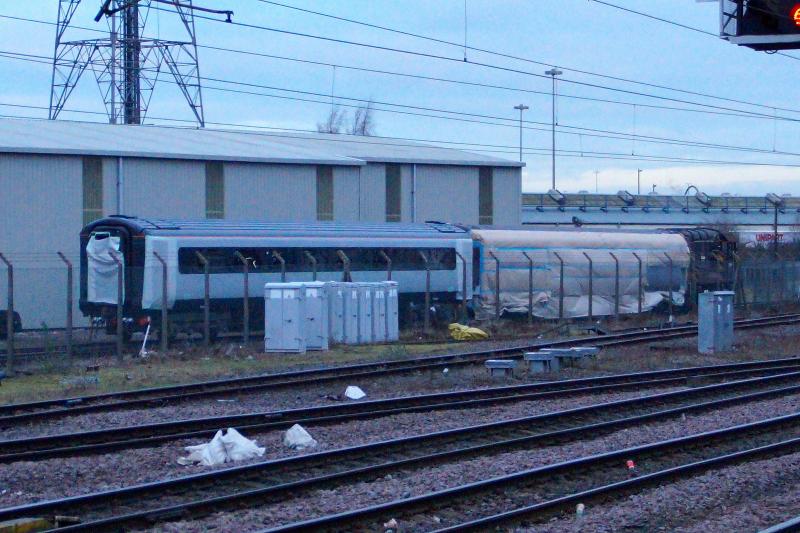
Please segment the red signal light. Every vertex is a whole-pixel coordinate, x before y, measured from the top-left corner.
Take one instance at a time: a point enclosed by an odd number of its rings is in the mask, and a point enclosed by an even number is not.
[[[791,17],[794,22],[795,26],[800,27],[800,4],[795,4],[793,8],[791,9],[790,14]]]

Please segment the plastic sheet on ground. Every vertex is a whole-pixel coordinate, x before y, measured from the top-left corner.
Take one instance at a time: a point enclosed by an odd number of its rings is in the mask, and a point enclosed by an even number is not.
[[[354,400],[358,400],[366,397],[366,393],[358,386],[348,386],[345,390],[344,395],[349,399]]]
[[[311,436],[303,427],[298,424],[294,424],[289,430],[287,430],[284,436],[284,443],[287,447],[298,450],[315,447],[317,445],[317,441],[311,437]]]
[[[448,329],[452,338],[456,340],[464,341],[475,340],[485,340],[489,338],[488,333],[478,328],[468,326],[456,323],[448,325]]]
[[[258,447],[256,442],[246,438],[233,428],[229,428],[225,434],[222,429],[217,432],[210,442],[203,444],[184,447],[189,455],[178,459],[178,463],[183,465],[198,464],[205,466],[215,466],[229,462],[242,461],[265,455],[265,447]]]

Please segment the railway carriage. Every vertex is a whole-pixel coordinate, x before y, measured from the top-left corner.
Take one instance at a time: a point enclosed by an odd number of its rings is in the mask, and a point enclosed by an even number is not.
[[[127,334],[159,322],[163,290],[163,271],[159,256],[167,265],[167,306],[170,311],[171,332],[198,331],[202,320],[205,289],[205,260],[208,264],[213,333],[239,329],[242,325],[243,258],[248,262],[252,326],[263,324],[263,287],[266,282],[319,280],[324,281],[382,281],[391,276],[399,285],[401,313],[420,308],[424,301],[427,268],[430,272],[432,303],[443,310],[465,297],[470,300],[473,291],[469,282],[464,293],[462,269],[467,268],[467,279],[471,279],[471,238],[467,230],[444,223],[404,224],[281,223],[262,222],[153,220],[121,216],[111,216],[91,223],[81,232],[81,284],[80,307],[84,315],[104,318],[110,331],[115,330],[119,261],[123,264],[123,312]]]

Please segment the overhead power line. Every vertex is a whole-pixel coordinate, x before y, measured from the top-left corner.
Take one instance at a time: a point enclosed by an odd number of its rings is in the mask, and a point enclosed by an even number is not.
[[[622,6],[603,0],[588,0],[599,4],[632,14],[653,20],[712,37],[720,41],[719,34],[681,23],[668,19]],[[800,57],[794,56],[784,52],[778,52],[774,55],[779,55],[793,60],[800,61]],[[776,14],[750,5],[750,9],[752,9],[763,12],[774,16]],[[777,108],[783,110],[787,109]]]
[[[800,164],[785,164],[689,158],[640,154],[635,156],[617,152],[582,151],[560,149],[555,152],[562,157],[647,162],[662,162],[713,165],[800,168]],[[295,130],[306,133],[317,133],[315,139],[328,142],[397,146],[409,146],[405,144],[372,141],[373,137],[342,134],[330,134],[320,137],[318,133],[310,130]],[[402,140],[418,142],[467,145],[476,147],[469,150],[476,152],[511,154],[517,153],[518,147],[508,147],[509,149],[494,149],[497,145],[489,145],[478,143],[461,143],[410,138],[378,137],[380,139]],[[224,130],[244,134],[297,139],[298,135],[290,135],[272,132],[256,132],[243,130]],[[525,147],[523,154],[535,156],[549,156],[551,149],[546,147],[539,148]],[[209,121],[206,124],[258,129],[272,129],[268,127],[241,124],[213,122]],[[4,106],[48,110],[43,106],[33,106],[0,103],[0,106]],[[73,112],[92,115],[105,115],[104,113],[85,110],[72,110],[64,108],[64,112]],[[0,115],[3,118],[32,119],[46,121],[42,118],[16,115]],[[189,123],[194,121],[151,116],[150,119]],[[188,128],[159,124],[158,127],[167,128],[186,129]],[[147,125],[140,125],[137,127],[152,127]],[[85,122],[89,123],[106,124],[98,122]],[[198,129],[195,126],[187,129]],[[430,148],[443,148],[433,146]]]
[[[221,52],[235,53],[249,56],[293,62],[368,73],[373,74],[385,75],[438,82],[528,94],[535,94],[550,97],[550,92],[505,85],[501,85],[403,72],[363,67],[271,54],[256,51],[209,45],[197,44],[198,48]],[[774,121],[775,116],[755,115],[745,111],[729,112],[698,108],[679,107],[646,103],[576,95],[567,93],[559,93],[559,98],[562,98],[642,108],[723,116]],[[55,26],[55,23],[44,20],[0,14],[0,19],[7,19],[46,25]],[[102,33],[106,32],[94,28],[72,25],[73,28]]]
[[[464,44],[389,27],[370,23],[351,18],[342,17],[318,11],[293,6],[272,0],[257,0],[263,3],[363,26],[421,39],[451,46],[461,49],[466,49],[515,60],[548,67],[555,67],[581,74],[653,88],[730,102],[770,109],[777,109],[772,105],[732,98],[659,84],[617,76],[599,73],[519,56],[494,50],[470,46]],[[599,3],[686,28],[695,31],[708,34],[718,38],[718,35],[696,28],[625,8],[600,0]],[[800,110],[778,107],[780,111],[800,112]],[[799,58],[786,54],[780,54],[793,59],[800,60]]]
[[[499,71],[507,72],[539,78],[551,79],[549,76],[519,69],[481,62],[471,61],[465,62],[460,58],[445,56],[427,52],[421,52],[394,47],[380,45],[301,32],[248,23],[237,22],[223,23],[227,25],[271,32],[323,41],[360,47],[456,63],[468,64]],[[564,78],[559,78],[560,82],[581,86],[667,101],[700,106],[718,110],[747,113],[769,118],[775,118],[772,115],[717,105],[646,93]],[[755,105],[772,110],[779,109],[775,106],[747,103],[747,105]],[[196,15],[195,19],[222,22],[206,16]],[[800,111],[786,108],[778,108],[785,111],[796,112]],[[151,9],[160,10],[161,8],[151,7]]]
[[[660,137],[561,124],[556,132],[573,136],[625,141],[638,141],[653,144],[687,146],[706,149],[748,152],[782,156],[800,156],[800,153],[772,150],[753,147],[730,145],[665,137]],[[359,102],[355,104],[338,103],[341,107],[358,108],[368,103],[399,108],[373,107],[376,111],[438,119],[472,123],[510,128],[517,128],[518,121],[512,118],[456,111],[451,110],[371,100],[340,95],[336,99]],[[209,90],[319,104],[326,106],[330,105],[327,94],[243,82],[239,82],[209,77],[200,77],[203,82],[207,81],[280,91],[324,98],[323,100],[265,93],[253,91],[206,85],[206,90]],[[0,56],[50,65],[49,57],[0,50]],[[525,130],[550,132],[549,128],[529,126],[523,126]],[[524,120],[523,124],[534,124],[542,126],[549,126],[544,122]],[[452,116],[434,115],[430,112],[446,114]]]

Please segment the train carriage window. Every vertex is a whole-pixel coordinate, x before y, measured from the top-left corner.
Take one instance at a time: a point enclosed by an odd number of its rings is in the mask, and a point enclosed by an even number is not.
[[[382,271],[386,269],[386,263],[380,254],[381,249],[391,258],[393,271],[425,270],[425,266],[417,248],[338,248],[334,247],[316,248],[287,247],[283,248],[184,247],[179,249],[179,273],[184,274],[203,274],[203,266],[196,254],[200,252],[209,262],[210,272],[214,274],[227,273],[241,273],[243,269],[241,260],[236,256],[236,250],[250,260],[250,273],[281,273],[281,263],[277,254],[284,260],[287,273],[312,271],[311,262],[304,252],[308,251],[317,259],[317,272],[341,272],[344,264],[338,254],[339,250],[343,251],[350,261],[350,268],[352,272],[367,271]],[[453,248],[422,248],[428,259],[431,270],[454,270],[456,266],[456,257]]]

